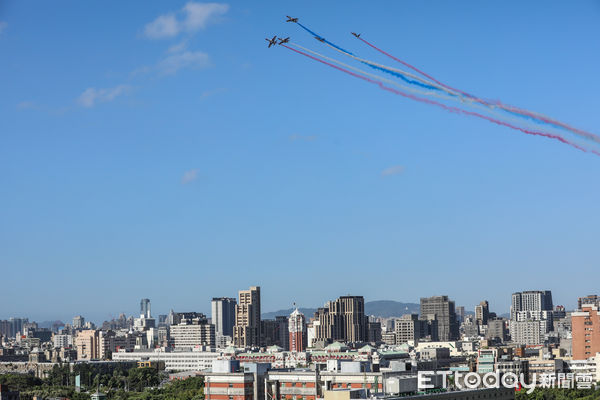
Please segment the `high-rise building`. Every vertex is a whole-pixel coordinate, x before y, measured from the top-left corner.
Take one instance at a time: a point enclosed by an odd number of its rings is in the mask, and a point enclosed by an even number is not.
[[[22,318],[12,317],[8,320],[11,326],[10,330],[11,332],[9,336],[14,337],[19,333],[23,334],[26,329],[25,330],[25,325],[29,323],[29,322],[28,318]]]
[[[292,352],[301,352],[305,351],[307,343],[307,336],[306,323],[305,316],[296,308],[290,315],[288,319],[289,343],[289,350]]]
[[[420,339],[426,337],[427,333],[427,321],[419,320],[418,314],[408,314],[395,321],[395,326],[396,344],[406,343],[411,341],[416,343]]]
[[[287,316],[276,316],[274,320],[261,320],[261,346],[271,346],[275,345],[287,350],[289,347],[288,318]]]
[[[139,318],[134,318],[134,329],[138,331],[147,331],[150,329],[155,328],[156,324],[155,320],[151,315],[151,307],[149,299],[143,298],[140,302],[140,313]]]
[[[75,339],[77,352],[77,360],[96,360],[100,358],[99,344],[100,340],[100,330],[82,330],[78,332]]]
[[[207,324],[208,322],[207,316],[205,314],[198,312],[175,312],[171,310],[171,315],[167,318],[170,319],[169,325],[177,325],[182,323],[186,323],[193,320],[197,320],[197,323]]]
[[[584,297],[580,297],[578,300],[578,310],[582,310],[583,305],[594,305],[598,307],[600,307],[600,296],[596,295],[589,295]]]
[[[504,319],[494,319],[492,320],[488,320],[488,328],[486,334],[486,338],[499,340],[503,342],[507,339],[507,332],[506,325],[507,321]]]
[[[465,314],[465,307],[463,306],[456,306],[456,312],[457,320],[459,324],[463,322],[464,322]]]
[[[599,307],[593,304],[582,304],[580,311],[573,312],[571,315],[572,327],[572,349],[573,359],[578,360],[583,360],[595,356],[600,350],[600,318]]]
[[[12,325],[10,321],[8,320],[1,320],[0,323],[0,336],[9,337],[14,337],[14,335],[12,331]]]
[[[158,317],[158,327],[165,326],[167,325],[167,321],[168,315],[164,314],[160,314]]]
[[[73,337],[72,335],[64,334],[54,334],[52,340],[53,338],[53,342],[54,348],[64,348],[71,347],[73,344]]]
[[[243,290],[239,291],[239,299],[238,303],[235,307],[235,324],[233,332],[234,334],[234,344],[239,347],[245,347],[260,346],[261,342],[261,316],[260,293],[260,287],[254,286],[247,290]]]
[[[420,299],[420,309],[421,319],[434,320],[437,322],[437,340],[442,341],[450,341],[459,339],[459,327],[456,316],[455,309],[455,305],[454,301],[449,300],[448,296],[436,296]]]
[[[220,298],[213,298],[211,302],[211,322],[215,325],[216,335],[218,336],[226,336],[233,337],[233,328],[235,324],[235,314],[236,298],[231,298],[224,297]]]
[[[552,323],[553,310],[552,293],[546,289],[545,291],[531,291],[517,292],[512,294],[511,305],[511,317],[509,326],[511,339],[514,343],[525,345],[536,345],[543,344],[546,339],[546,334],[553,329],[553,321]]]
[[[76,329],[83,329],[85,325],[85,319],[83,316],[79,315],[80,316],[75,316],[73,319],[73,328]]]
[[[480,333],[480,326],[478,325],[474,315],[466,315],[464,321],[461,326],[462,333],[465,338],[475,338],[479,337]]]
[[[480,302],[480,304],[475,307],[475,318],[476,320],[478,325],[487,325],[489,316],[489,304],[487,300],[483,300],[485,301]]]
[[[511,320],[509,325],[511,338],[513,342],[523,345],[539,345],[544,343],[546,339],[546,335],[553,329],[552,311],[518,311],[515,316],[515,319]]]
[[[146,298],[142,298],[140,302],[140,316],[142,316],[146,318],[151,318],[151,309],[150,300]]]
[[[326,303],[324,307],[318,309],[315,315],[315,320],[320,323],[314,325],[315,329],[316,340],[325,341],[364,342],[368,340],[368,335],[367,328],[368,320],[364,312],[364,300],[363,296],[342,296],[336,300]]]
[[[381,322],[375,321],[368,321],[367,326],[367,340],[368,342],[376,344],[382,341],[382,331]]]
[[[171,325],[169,335],[170,333],[170,339],[173,343],[175,348],[179,349],[188,348],[192,348],[200,346],[215,347],[216,342],[215,327],[213,324],[208,324],[206,318],[196,318],[192,319],[182,319],[180,323],[176,325]]]
[[[551,291],[546,290],[544,291],[531,291],[517,292],[512,294],[511,309],[511,320],[516,320],[516,313],[520,311],[553,311],[553,304]]]

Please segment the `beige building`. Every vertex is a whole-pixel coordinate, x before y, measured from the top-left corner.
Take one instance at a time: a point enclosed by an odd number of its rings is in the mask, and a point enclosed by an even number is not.
[[[77,360],[94,360],[99,359],[99,331],[93,330],[81,330],[83,331],[78,331],[75,340],[77,351]]]
[[[111,354],[115,349],[115,333],[112,331],[102,331],[89,329],[89,330],[78,331],[75,340],[75,345],[77,352],[77,360],[92,360],[109,359]]]
[[[243,290],[239,291],[239,300],[235,308],[234,344],[238,347],[245,347],[260,346],[261,338],[261,316],[260,293],[260,287],[254,286],[247,290]]]
[[[398,344],[410,342],[416,343],[427,335],[427,321],[419,320],[418,318],[418,314],[408,314],[395,321],[395,343]]]

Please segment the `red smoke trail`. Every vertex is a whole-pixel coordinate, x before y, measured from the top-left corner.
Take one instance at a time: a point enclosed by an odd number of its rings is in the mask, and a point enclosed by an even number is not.
[[[369,46],[392,59],[421,74],[447,89],[455,91],[467,96],[480,103],[489,106],[497,106],[512,112],[528,116],[529,117],[540,120],[549,124],[556,125],[594,141],[600,143],[600,137],[591,133],[572,127],[562,122],[558,121],[512,106],[506,105],[500,102],[496,103],[491,103],[468,93],[449,86],[439,81],[415,67],[397,58],[372,44],[364,39],[359,37],[358,39]]]
[[[413,66],[407,63],[380,49],[369,42],[362,38],[358,37],[358,39],[374,49],[378,51],[392,59],[396,61],[417,72],[433,81],[438,84],[448,89],[453,91],[458,92],[479,101],[484,101],[470,94],[446,85],[443,83],[437,80],[433,77]]]
[[[437,106],[454,113],[475,116],[489,121],[496,124],[508,127],[512,129],[520,131],[527,134],[552,138],[576,148],[584,152],[589,151],[584,148],[572,143],[560,136],[552,134],[524,129],[502,121],[477,113],[446,105],[433,100],[423,98],[406,93],[384,85],[382,82],[363,76],[325,61],[301,51],[282,44],[282,46],[292,51],[305,56],[326,65],[355,77],[377,85],[382,89],[407,98],[420,102]],[[600,153],[593,150],[590,151],[600,157]]]

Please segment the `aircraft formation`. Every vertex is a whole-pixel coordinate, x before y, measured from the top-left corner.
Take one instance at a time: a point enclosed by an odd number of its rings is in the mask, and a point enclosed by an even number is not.
[[[277,44],[280,45],[287,43],[289,43],[290,37],[284,38],[280,38],[276,35],[272,37],[274,38],[268,39],[270,38],[265,38],[265,39],[268,43],[268,48],[271,48],[272,46]],[[299,18],[295,18],[290,16],[286,16],[287,18],[286,22],[298,23]],[[322,36],[315,35],[314,38],[323,43],[327,42],[326,41],[325,38],[321,37]],[[360,38],[360,33],[351,32],[351,34],[355,36],[356,38]],[[277,43],[277,40],[279,40],[279,43]]]
[[[580,150],[600,156],[600,136],[571,126],[565,123],[538,113],[506,104],[496,100],[487,100],[443,83],[419,69],[377,47],[362,37],[361,33],[349,32],[359,41],[412,71],[391,67],[362,58],[332,42],[302,24],[297,17],[286,16],[286,22],[294,23],[328,48],[365,66],[388,75],[382,76],[355,67],[339,60],[304,47],[290,41],[290,37],[283,38],[276,35],[266,39],[269,48],[278,45],[320,63],[377,86],[384,91],[422,103],[438,107],[452,113],[474,117],[530,135],[546,137],[574,147]],[[452,101],[459,106],[451,105]]]
[[[265,39],[268,43],[268,48],[270,48],[274,45],[281,45],[287,43],[289,43],[290,37],[282,38],[276,36],[278,35],[276,35],[272,37],[274,38],[268,39],[270,38],[265,38]],[[298,23],[298,18],[294,18],[289,16],[286,16],[287,18],[286,22]],[[277,40],[279,40],[279,43],[277,43]]]

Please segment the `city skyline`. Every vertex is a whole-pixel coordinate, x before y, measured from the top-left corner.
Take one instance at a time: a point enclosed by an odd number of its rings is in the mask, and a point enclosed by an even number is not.
[[[268,49],[264,38],[278,34],[317,51],[330,51],[284,18],[290,14],[350,51],[382,63],[388,61],[350,35],[353,31],[447,83],[486,98],[491,97],[548,115],[597,134],[600,123],[597,72],[600,68],[600,8],[596,1],[567,2],[402,2],[336,3],[309,1],[299,3],[227,1],[207,6],[200,2],[89,3],[67,0],[28,7],[24,2],[2,2],[0,9],[0,51],[8,62],[0,63],[0,184],[0,266],[5,284],[0,293],[3,314],[63,319],[82,313],[97,321],[125,311],[134,315],[140,298],[150,298],[160,314],[171,309],[209,311],[211,297],[235,296],[237,289],[259,284],[263,288],[262,310],[277,310],[295,303],[316,308],[335,296],[353,293],[371,300],[385,299],[417,303],[420,297],[446,294],[469,311],[485,297],[493,310],[508,311],[511,293],[533,287],[552,290],[556,302],[573,309],[577,297],[595,292],[595,280],[574,277],[596,276],[600,193],[600,159],[554,141],[517,133],[496,125],[436,110],[389,95],[276,46]],[[160,21],[171,21],[169,30]]]
[[[66,313],[56,317],[50,315],[38,314],[34,312],[17,314],[8,310],[0,314],[0,320],[13,317],[20,318],[28,318],[32,321],[43,322],[58,320],[68,324],[76,316],[83,316],[86,321],[91,321],[97,324],[116,318],[122,313],[128,316],[138,317],[140,313],[140,298],[133,300],[133,304],[112,313],[97,314],[83,310],[72,314]],[[230,298],[237,299],[237,290],[235,295],[228,293],[222,296],[211,297],[202,302],[192,305],[180,307],[171,307],[157,304],[150,296],[141,300],[149,300],[152,305],[152,317],[158,319],[158,315],[168,315],[170,311],[181,312],[201,312],[210,318],[212,311],[212,301],[216,299]],[[333,299],[342,296],[363,296],[359,293],[347,294],[325,294],[322,304],[298,304],[294,302],[286,306],[283,302],[271,309],[261,310],[261,315],[269,313],[297,308],[317,309],[324,306]],[[395,301],[401,303],[408,303],[419,306],[420,299],[438,296],[446,296],[456,303],[456,307],[462,306],[468,314],[475,315],[477,306],[486,299],[481,300],[472,306],[459,303],[449,291],[442,294],[429,294],[421,296],[414,301],[406,301],[390,299],[370,299],[365,296],[365,303],[380,301]],[[509,318],[512,297],[517,291],[510,292],[504,302],[508,306],[502,310],[489,300],[489,311]],[[590,295],[589,294],[577,294],[568,302],[555,301],[555,305],[562,305],[568,310],[576,310],[578,306],[578,299]],[[262,285],[258,285],[261,289],[261,302],[267,292]],[[551,289],[541,289],[546,291],[555,292]],[[314,315],[307,315],[308,320]],[[527,289],[523,291],[530,291],[533,289]]]

